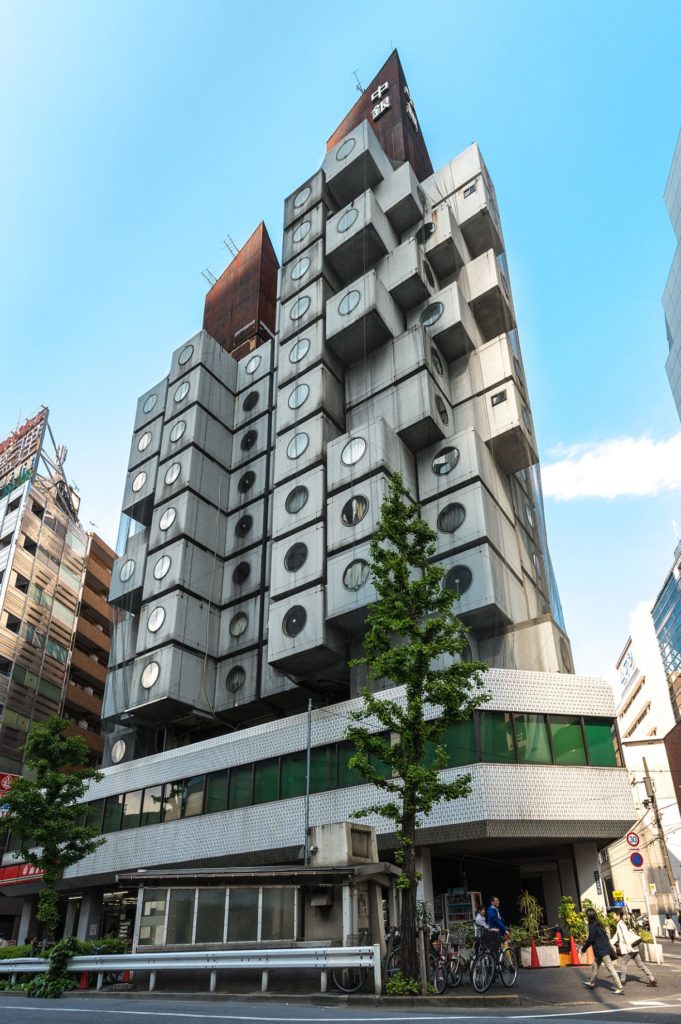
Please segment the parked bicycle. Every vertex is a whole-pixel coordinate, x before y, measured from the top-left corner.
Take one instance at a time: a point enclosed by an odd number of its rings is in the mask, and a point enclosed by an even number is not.
[[[486,934],[480,941],[479,950],[472,960],[470,966],[470,975],[473,986],[477,992],[482,994],[489,989],[497,976],[505,987],[511,987],[516,983],[518,968],[517,957],[508,940],[502,940],[494,934]]]
[[[349,994],[357,992],[364,986],[369,974],[368,967],[350,967],[348,968],[335,968],[332,972],[332,978],[335,985],[340,991]],[[364,946],[372,944],[369,929],[362,929],[359,933],[349,936],[349,945]]]

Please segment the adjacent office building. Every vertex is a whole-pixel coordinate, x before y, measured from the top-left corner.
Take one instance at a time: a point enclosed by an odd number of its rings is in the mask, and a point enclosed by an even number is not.
[[[433,809],[419,836],[424,893],[444,921],[455,905],[493,884],[513,907],[520,884],[537,892],[553,921],[561,894],[598,897],[598,850],[632,822],[632,807],[627,775],[620,767],[611,690],[603,680],[575,676],[548,551],[535,435],[495,190],[476,144],[434,172],[398,55],[394,52],[329,140],[322,164],[293,189],[285,201],[281,267],[262,224],[208,294],[202,331],[175,349],[167,373],[140,396],[135,413],[119,543],[110,596],[117,618],[105,697],[105,779],[90,789],[88,814],[107,833],[107,844],[65,874],[83,936],[117,911],[130,928],[128,883],[113,885],[118,873],[157,868],[154,894],[138,915],[136,938],[142,945],[171,941],[181,902],[201,898],[199,889],[164,887],[158,874],[187,866],[297,864],[304,838],[306,707],[313,700],[310,822],[316,826],[342,821],[375,797],[347,766],[346,726],[368,677],[348,663],[361,652],[366,610],[374,599],[368,550],[390,474],[398,470],[437,536],[437,559],[468,628],[470,654],[488,663],[489,704],[447,736],[451,773],[471,772],[471,798]],[[393,842],[385,822],[376,819],[379,848],[388,856]]]
[[[664,198],[676,237],[677,245],[670,272],[663,296],[663,303],[669,352],[666,364],[667,373],[679,416],[681,417],[681,133],[679,134],[665,191]]]

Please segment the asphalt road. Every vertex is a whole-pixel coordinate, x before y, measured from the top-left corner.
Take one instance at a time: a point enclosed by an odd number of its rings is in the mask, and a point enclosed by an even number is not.
[[[378,1009],[359,1006],[326,1007],[285,1003],[239,1002],[217,999],[209,1004],[163,998],[145,999],[90,996],[44,1001],[8,996],[0,996],[0,1023],[5,1024],[145,1024],[194,1024],[231,1021],[235,1024],[328,1024],[400,1024],[408,1022],[449,1022],[478,1020],[487,1024],[507,1024],[512,1021],[534,1024],[557,1024],[567,1019],[618,1024],[676,1024],[681,1016],[681,995],[633,1000],[626,998],[623,1004],[615,1006],[530,1008],[526,1010],[515,1008],[489,1010],[472,1008],[464,1012],[441,1013],[437,1011]]]

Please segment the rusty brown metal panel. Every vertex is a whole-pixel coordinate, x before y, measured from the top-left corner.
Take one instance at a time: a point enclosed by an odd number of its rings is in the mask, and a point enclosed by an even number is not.
[[[400,162],[408,161],[420,182],[433,173],[433,168],[424,138],[421,132],[398,54],[395,50],[327,142],[327,151],[364,120],[368,121],[387,155],[393,160]],[[374,118],[371,113],[384,99],[389,99],[389,105]],[[413,118],[408,109],[411,105]]]

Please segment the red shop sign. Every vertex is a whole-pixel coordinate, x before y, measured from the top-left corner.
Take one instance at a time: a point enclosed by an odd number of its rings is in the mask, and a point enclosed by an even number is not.
[[[33,881],[43,876],[43,871],[31,864],[24,863],[4,867],[0,867],[0,886],[13,885]]]

